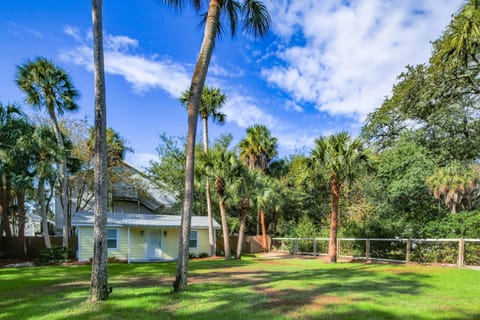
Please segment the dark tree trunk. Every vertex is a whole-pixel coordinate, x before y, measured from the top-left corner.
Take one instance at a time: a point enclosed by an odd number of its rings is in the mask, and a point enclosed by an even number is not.
[[[19,191],[18,193],[17,191],[18,207],[18,237],[19,241],[22,245],[23,251],[24,258],[27,254],[26,250],[25,237],[25,223],[26,219],[25,202],[25,194],[23,191]]]
[[[9,239],[13,236],[12,235],[10,227],[8,211],[7,190],[5,181],[5,175],[1,174],[0,177],[0,204],[1,222],[0,237],[3,237],[4,233],[6,237],[8,239]]]
[[[339,208],[338,203],[339,205],[339,191],[340,187],[336,182],[332,182],[330,186],[331,187],[332,205],[331,220],[330,227],[329,248],[328,250],[327,261],[333,263],[337,261],[337,236],[338,226]]]

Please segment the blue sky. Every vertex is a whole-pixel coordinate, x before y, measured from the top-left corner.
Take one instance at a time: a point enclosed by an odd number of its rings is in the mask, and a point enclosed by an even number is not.
[[[266,125],[278,139],[280,155],[284,156],[299,151],[309,151],[315,138],[343,130],[357,134],[366,115],[377,107],[390,92],[396,77],[406,65],[426,62],[431,52],[430,42],[439,37],[463,0],[294,0],[264,0],[272,17],[271,33],[261,41],[240,33],[232,40],[227,32],[216,44],[206,84],[219,87],[227,94],[228,101],[223,111],[227,114],[227,123],[221,127],[210,125],[212,139],[224,133],[233,133],[236,142],[243,138],[247,127],[258,123]],[[153,0],[104,0],[104,19],[108,125],[118,131],[136,152],[127,156],[127,161],[141,167],[155,157],[160,133],[183,137],[186,133],[186,113],[178,102],[178,95],[188,87],[203,35],[197,14],[187,6],[180,14]],[[93,123],[93,94],[91,12],[90,1],[23,0],[17,1],[3,1],[0,5],[0,38],[3,44],[0,53],[0,100],[3,104],[23,101],[23,96],[13,82],[16,66],[29,59],[41,56],[51,59],[69,73],[82,96],[79,102],[81,108],[73,117],[86,117]]]

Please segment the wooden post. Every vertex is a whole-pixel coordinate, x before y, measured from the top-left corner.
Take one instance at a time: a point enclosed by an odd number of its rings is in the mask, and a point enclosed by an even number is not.
[[[295,245],[294,254],[298,254],[298,238],[295,238]]]
[[[407,238],[406,247],[406,262],[407,264],[410,263],[411,259],[411,242],[410,237],[408,240]]]
[[[370,239],[367,239],[366,242],[366,261],[368,262],[370,258]]]
[[[459,241],[459,245],[458,260],[458,267],[460,268],[464,266],[464,257],[465,249],[464,240],[462,237]]]
[[[316,256],[316,240],[314,237],[313,244],[313,256]]]

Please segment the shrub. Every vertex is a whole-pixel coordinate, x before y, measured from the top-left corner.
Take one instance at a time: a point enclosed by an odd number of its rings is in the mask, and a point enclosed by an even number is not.
[[[197,255],[199,256],[197,257],[202,258],[207,258],[209,256],[208,253],[203,252]]]
[[[47,248],[41,251],[40,257],[38,260],[39,263],[57,263],[68,262],[70,261],[69,256],[69,252],[68,248],[60,246],[52,246],[51,249]]]

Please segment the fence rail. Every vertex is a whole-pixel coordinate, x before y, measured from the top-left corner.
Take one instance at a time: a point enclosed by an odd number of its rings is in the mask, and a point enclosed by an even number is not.
[[[480,267],[480,239],[447,239],[443,238],[435,239],[384,238],[337,238],[337,258],[351,258],[375,261],[385,261],[407,263],[414,262],[453,265],[460,267]],[[317,256],[326,255],[328,250],[328,244],[329,238],[272,238],[272,249],[275,251],[282,251],[289,252],[293,254],[303,254]]]

